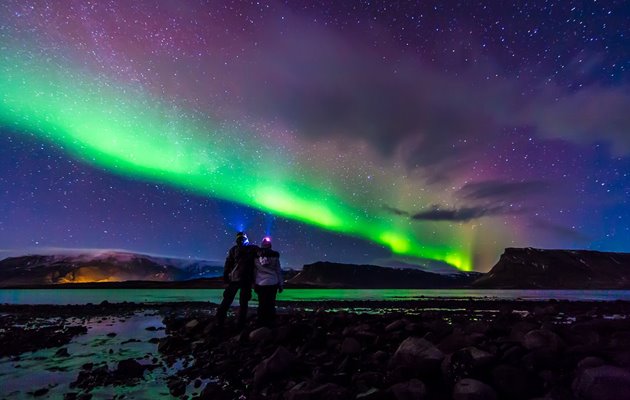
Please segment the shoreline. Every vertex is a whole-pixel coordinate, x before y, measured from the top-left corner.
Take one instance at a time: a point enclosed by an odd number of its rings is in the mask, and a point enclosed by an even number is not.
[[[232,314],[224,328],[216,327],[213,317],[217,304],[208,302],[135,303],[103,303],[87,305],[0,305],[0,330],[19,329],[20,339],[4,344],[18,361],[24,352],[48,347],[67,358],[62,349],[86,331],[85,325],[70,329],[68,321],[86,321],[90,319],[115,318],[122,324],[133,315],[160,315],[164,337],[154,339],[153,361],[131,358],[115,366],[104,364],[86,365],[73,372],[72,398],[84,398],[106,386],[112,388],[143,387],[150,372],[181,365],[163,382],[172,399],[262,399],[293,400],[357,398],[367,400],[416,398],[425,399],[526,399],[547,396],[551,398],[608,398],[588,396],[594,393],[609,393],[597,381],[616,389],[616,399],[630,398],[630,319],[630,301],[601,301],[462,299],[426,299],[409,301],[342,301],[278,302],[277,325],[271,329],[255,326],[256,307],[251,307],[248,327],[242,331],[236,329]],[[455,392],[471,390],[483,397],[455,397]],[[55,330],[37,324],[55,319]]]

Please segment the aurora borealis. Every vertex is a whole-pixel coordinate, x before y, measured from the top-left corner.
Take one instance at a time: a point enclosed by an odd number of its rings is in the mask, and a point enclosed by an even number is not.
[[[444,262],[463,270],[490,268],[504,247],[534,246],[629,251],[630,152],[628,6],[616,1],[573,4],[566,2],[498,6],[477,2],[466,5],[363,3],[152,1],[4,1],[0,7],[0,100],[0,246],[6,254],[42,248],[120,248],[142,252],[221,259],[236,230],[246,229],[252,239],[270,233],[290,266],[325,259],[342,262]]]

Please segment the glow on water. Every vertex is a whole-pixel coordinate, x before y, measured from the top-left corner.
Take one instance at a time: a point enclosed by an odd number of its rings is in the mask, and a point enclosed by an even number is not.
[[[143,379],[129,385],[116,385],[98,386],[91,390],[92,399],[111,399],[115,396],[139,400],[146,400],[158,398],[174,398],[168,393],[167,378],[176,372],[177,366],[166,366],[162,364],[156,344],[148,340],[165,336],[162,321],[162,316],[155,313],[135,313],[131,315],[112,317],[71,318],[65,321],[61,319],[48,320],[40,319],[30,322],[39,326],[60,323],[85,325],[88,329],[87,334],[75,336],[65,347],[68,351],[70,357],[56,356],[59,346],[20,354],[19,358],[7,357],[0,358],[0,378],[2,395],[8,398],[33,398],[31,393],[38,389],[47,388],[49,392],[36,398],[51,399],[60,399],[68,392],[81,392],[79,388],[71,388],[70,384],[75,381],[84,364],[93,363],[95,368],[105,365],[111,370],[115,370],[119,361],[131,358],[138,360],[142,364],[151,365],[155,356],[160,367],[146,371]],[[195,392],[191,385],[189,393]],[[148,327],[158,328],[148,330]]]
[[[279,301],[365,301],[399,301],[443,298],[466,299],[545,300],[549,299],[581,301],[608,301],[623,300],[630,301],[630,291],[626,290],[508,290],[454,289],[287,289],[277,297]],[[85,304],[90,303],[97,304],[103,301],[113,303],[126,301],[139,303],[146,302],[204,302],[221,303],[223,289],[72,289],[71,289],[0,289],[0,304]],[[255,294],[252,302],[256,303]]]

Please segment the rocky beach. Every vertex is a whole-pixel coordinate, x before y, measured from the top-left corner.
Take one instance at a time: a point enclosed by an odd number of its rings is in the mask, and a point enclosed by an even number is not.
[[[66,382],[53,383],[34,373],[28,390],[2,391],[5,398],[33,397],[75,399],[108,398],[247,399],[568,399],[630,399],[630,306],[627,302],[509,301],[486,299],[426,299],[414,301],[330,302],[280,303],[276,326],[271,328],[255,326],[253,309],[248,327],[241,331],[229,322],[223,327],[216,326],[212,317],[216,305],[205,303],[180,303],[158,304],[123,303],[71,306],[0,305],[0,344],[3,351],[0,366],[24,369],[31,355],[46,352],[41,364],[61,365],[62,360],[81,358],[65,369]],[[99,333],[100,347],[80,357],[72,343],[93,332],[93,321],[111,321]],[[144,322],[122,331],[115,330],[135,320]],[[10,376],[11,368],[3,368],[3,380]]]

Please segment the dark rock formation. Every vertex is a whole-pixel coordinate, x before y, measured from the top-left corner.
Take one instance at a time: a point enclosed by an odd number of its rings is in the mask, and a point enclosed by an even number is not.
[[[500,258],[499,262],[485,275],[473,283],[473,287],[482,288],[507,289],[630,289],[630,253],[616,253],[580,250],[545,250],[529,248],[507,248]]]

